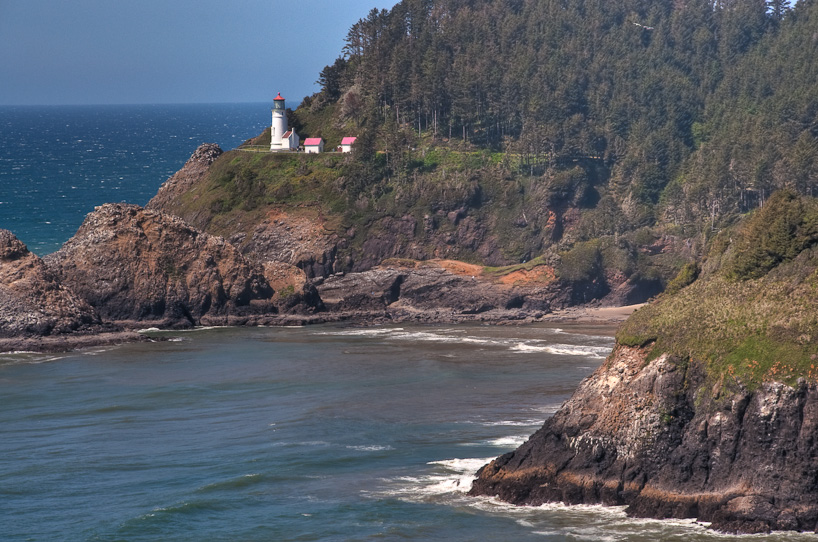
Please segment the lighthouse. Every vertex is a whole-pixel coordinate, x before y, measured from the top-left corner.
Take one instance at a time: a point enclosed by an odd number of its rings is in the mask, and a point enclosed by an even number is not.
[[[271,138],[270,151],[285,151],[297,149],[299,144],[299,137],[294,130],[288,128],[287,118],[285,104],[285,100],[279,92],[274,101],[274,105],[272,111]]]

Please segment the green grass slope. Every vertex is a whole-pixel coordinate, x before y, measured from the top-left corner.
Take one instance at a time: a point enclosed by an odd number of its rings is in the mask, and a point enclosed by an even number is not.
[[[700,278],[684,288],[677,282],[678,292],[664,295],[654,303],[639,310],[624,324],[617,336],[618,342],[628,345],[652,345],[652,358],[666,352],[702,365],[714,380],[726,378],[751,389],[766,381],[779,381],[792,385],[800,378],[818,381],[818,200],[780,191],[774,195],[763,208],[735,227],[722,233],[713,241]],[[690,268],[682,270],[681,284],[692,278]]]

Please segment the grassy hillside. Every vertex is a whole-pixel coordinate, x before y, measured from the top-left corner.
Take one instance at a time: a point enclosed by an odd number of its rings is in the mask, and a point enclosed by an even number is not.
[[[599,298],[624,281],[677,290],[696,274],[693,265],[672,285],[669,280],[702,254],[712,237],[743,214],[764,205],[774,190],[784,188],[811,195],[818,189],[818,133],[816,117],[818,0],[802,0],[793,8],[781,1],[773,11],[757,0],[712,3],[708,0],[628,0],[621,2],[574,0],[401,0],[390,10],[374,10],[350,29],[342,55],[318,75],[323,89],[287,115],[301,136],[322,136],[333,149],[345,134],[359,137],[353,155],[287,156],[230,152],[217,161],[203,183],[177,202],[174,211],[198,226],[227,237],[246,236],[277,207],[309,217],[337,238],[337,270],[363,269],[385,258],[453,258],[492,267],[513,266],[541,258],[565,281],[584,284],[577,302]],[[269,132],[249,142],[262,146],[269,143]],[[738,262],[732,274],[744,274]]]
[[[620,330],[616,339],[627,345],[652,345],[653,357],[669,352],[683,359],[703,364],[715,379],[724,377],[751,388],[764,381],[775,380],[793,384],[801,376],[815,382],[818,378],[818,200],[780,191],[774,195],[763,208],[738,225],[722,233],[713,243],[701,277],[675,294],[665,294],[656,302],[637,311]]]

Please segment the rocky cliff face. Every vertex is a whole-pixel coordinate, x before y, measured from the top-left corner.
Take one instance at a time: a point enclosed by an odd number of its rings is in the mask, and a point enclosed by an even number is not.
[[[55,275],[49,270],[41,259],[28,251],[25,245],[7,230],[0,230],[0,338],[56,335],[79,331],[91,331],[100,329],[100,318],[93,308],[67,288],[61,285]]]
[[[159,189],[157,193],[146,205],[146,209],[161,211],[171,206],[172,202],[183,196],[191,187],[202,180],[208,171],[210,166],[224,151],[216,144],[202,144],[196,150],[181,169],[166,181]]]
[[[313,156],[232,151],[221,154],[217,147],[203,144],[148,204],[148,208],[177,216],[196,228],[225,238],[247,258],[258,263],[277,261],[300,267],[309,279],[369,271],[388,259],[434,260],[439,259],[464,260],[494,267],[512,266],[544,256],[552,266],[566,255],[574,263],[559,277],[573,292],[572,304],[581,304],[601,300],[605,303],[638,303],[657,293],[691,255],[683,244],[666,243],[654,251],[656,236],[649,232],[586,242],[576,242],[589,232],[578,207],[549,191],[557,178],[516,179],[504,167],[472,164],[449,174],[442,164],[423,174],[415,172],[410,182],[383,178],[367,180],[385,189],[359,191],[361,181],[353,156]],[[441,155],[467,157],[444,147],[433,150]]]
[[[364,272],[333,276],[317,282],[317,289],[325,306],[330,312],[362,317],[383,317],[395,321],[493,321],[534,319],[566,304],[567,296],[554,282],[540,276],[531,279],[529,283],[495,280],[482,275],[482,267],[453,261],[438,260],[422,262],[405,261],[386,264]]]
[[[250,316],[277,312],[271,299],[274,293],[264,276],[261,266],[251,264],[231,245],[224,240],[195,230],[177,218],[126,204],[106,204],[90,213],[76,234],[57,252],[46,258],[48,265],[61,281],[98,310],[104,320],[128,323],[148,323],[164,327],[245,323]]]
[[[711,523],[713,528],[730,532],[762,532],[770,530],[815,530],[818,525],[818,388],[801,380],[795,388],[769,381],[753,391],[729,388],[725,381],[709,382],[697,366],[663,355],[649,362],[644,349],[618,346],[603,366],[582,383],[572,398],[521,447],[495,460],[480,470],[471,494],[497,496],[512,503],[534,505],[552,501],[626,505],[629,515],[659,518],[694,518]]]

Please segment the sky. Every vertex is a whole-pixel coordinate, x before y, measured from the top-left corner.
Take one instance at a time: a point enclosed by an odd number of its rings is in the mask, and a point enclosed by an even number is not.
[[[321,70],[340,55],[349,28],[372,9],[390,9],[397,0],[0,0],[0,105],[27,105],[270,102],[279,91],[293,107],[304,97],[320,90],[315,82]]]

